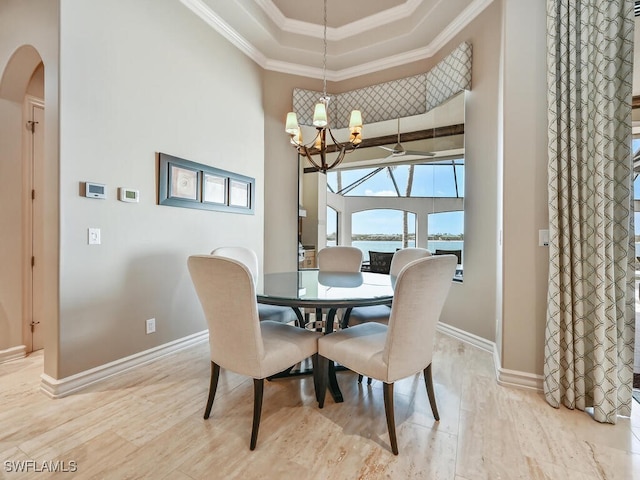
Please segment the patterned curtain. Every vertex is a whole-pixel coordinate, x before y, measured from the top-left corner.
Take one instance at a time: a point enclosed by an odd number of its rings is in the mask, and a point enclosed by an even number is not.
[[[593,407],[594,419],[600,422],[616,423],[617,415],[630,416],[633,372],[634,314],[634,282],[633,173],[631,153],[631,109],[634,21],[632,0],[547,0],[547,23],[548,77],[550,263],[547,320],[545,339],[544,389],[547,402],[557,408],[561,403],[571,409]]]

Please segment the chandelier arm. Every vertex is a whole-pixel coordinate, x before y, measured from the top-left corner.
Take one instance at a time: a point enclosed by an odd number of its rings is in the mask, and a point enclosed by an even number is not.
[[[331,138],[336,147],[342,149],[344,146],[344,144],[340,142],[337,141],[329,127],[326,127],[327,132],[328,131]]]
[[[299,148],[299,152],[303,154],[312,165],[319,170],[323,170],[322,169],[313,159],[307,146],[302,146],[300,147]]]
[[[340,164],[343,160],[346,153],[347,153],[346,148],[343,144],[340,149],[340,151],[337,158],[336,159],[331,165],[327,167],[327,169],[331,169],[335,167]]]
[[[351,142],[348,141],[343,143],[337,141],[333,135],[331,129],[327,127],[326,130],[328,130],[331,138],[333,142],[339,150],[340,149],[346,149],[346,153],[350,153],[356,149],[361,144],[355,144],[355,145]]]

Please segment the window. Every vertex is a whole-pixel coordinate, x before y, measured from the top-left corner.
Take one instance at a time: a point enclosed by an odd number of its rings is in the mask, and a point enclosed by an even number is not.
[[[329,191],[345,196],[424,197],[450,197],[459,198],[464,196],[464,159],[455,159],[443,161],[421,164],[402,165],[327,172],[327,180]]]
[[[438,250],[454,251],[460,259],[455,279],[462,280],[463,247],[464,243],[464,193],[465,173],[464,158],[457,155],[444,160],[423,159],[419,162],[394,165],[382,165],[327,172],[327,204],[342,213],[351,214],[351,231],[343,234],[351,235],[352,245],[362,249],[366,261],[370,251],[390,252],[405,246],[427,248],[434,253]],[[419,237],[421,231],[423,238]]]
[[[358,212],[352,215],[352,245],[362,250],[365,262],[369,260],[369,251],[384,252],[393,252],[405,246],[415,247],[415,235],[416,215],[410,212],[388,209],[375,209]],[[407,227],[406,240],[404,232],[404,217],[405,213],[407,218],[406,223]]]
[[[338,212],[331,207],[327,207],[327,211],[326,232],[327,236],[326,241],[326,246],[333,246],[337,245],[338,233]]]
[[[459,256],[458,266],[455,279],[462,280],[463,275],[464,249],[464,211],[433,213],[428,215],[428,249],[435,254],[455,254]]]

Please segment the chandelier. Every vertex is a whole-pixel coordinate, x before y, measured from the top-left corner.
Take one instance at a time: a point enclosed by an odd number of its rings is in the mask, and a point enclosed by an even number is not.
[[[327,113],[330,98],[327,94],[326,87],[327,28],[327,0],[324,0],[324,29],[323,44],[324,48],[323,59],[323,94],[315,106],[313,118],[313,125],[317,131],[313,140],[305,145],[302,138],[302,131],[298,123],[296,112],[291,112],[287,114],[285,131],[291,136],[290,141],[300,154],[304,155],[315,168],[323,172],[333,168],[341,163],[345,155],[356,149],[362,141],[362,116],[360,110],[352,110],[349,123],[350,135],[348,142],[338,142],[329,128]],[[337,158],[328,165],[326,157],[329,148],[338,152]],[[327,145],[327,132],[332,142],[334,146]],[[312,155],[320,155],[320,163],[314,160]]]

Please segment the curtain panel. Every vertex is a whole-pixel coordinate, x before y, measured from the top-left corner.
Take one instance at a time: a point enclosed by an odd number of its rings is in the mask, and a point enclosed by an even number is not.
[[[550,260],[547,321],[545,335],[544,391],[548,403],[557,408],[562,404],[571,409],[593,408],[594,420],[615,424],[618,415],[629,416],[631,411],[635,314],[634,309],[634,279],[633,174],[631,151],[631,111],[634,21],[632,0],[547,0],[548,104],[549,139],[548,150],[550,241]]]

